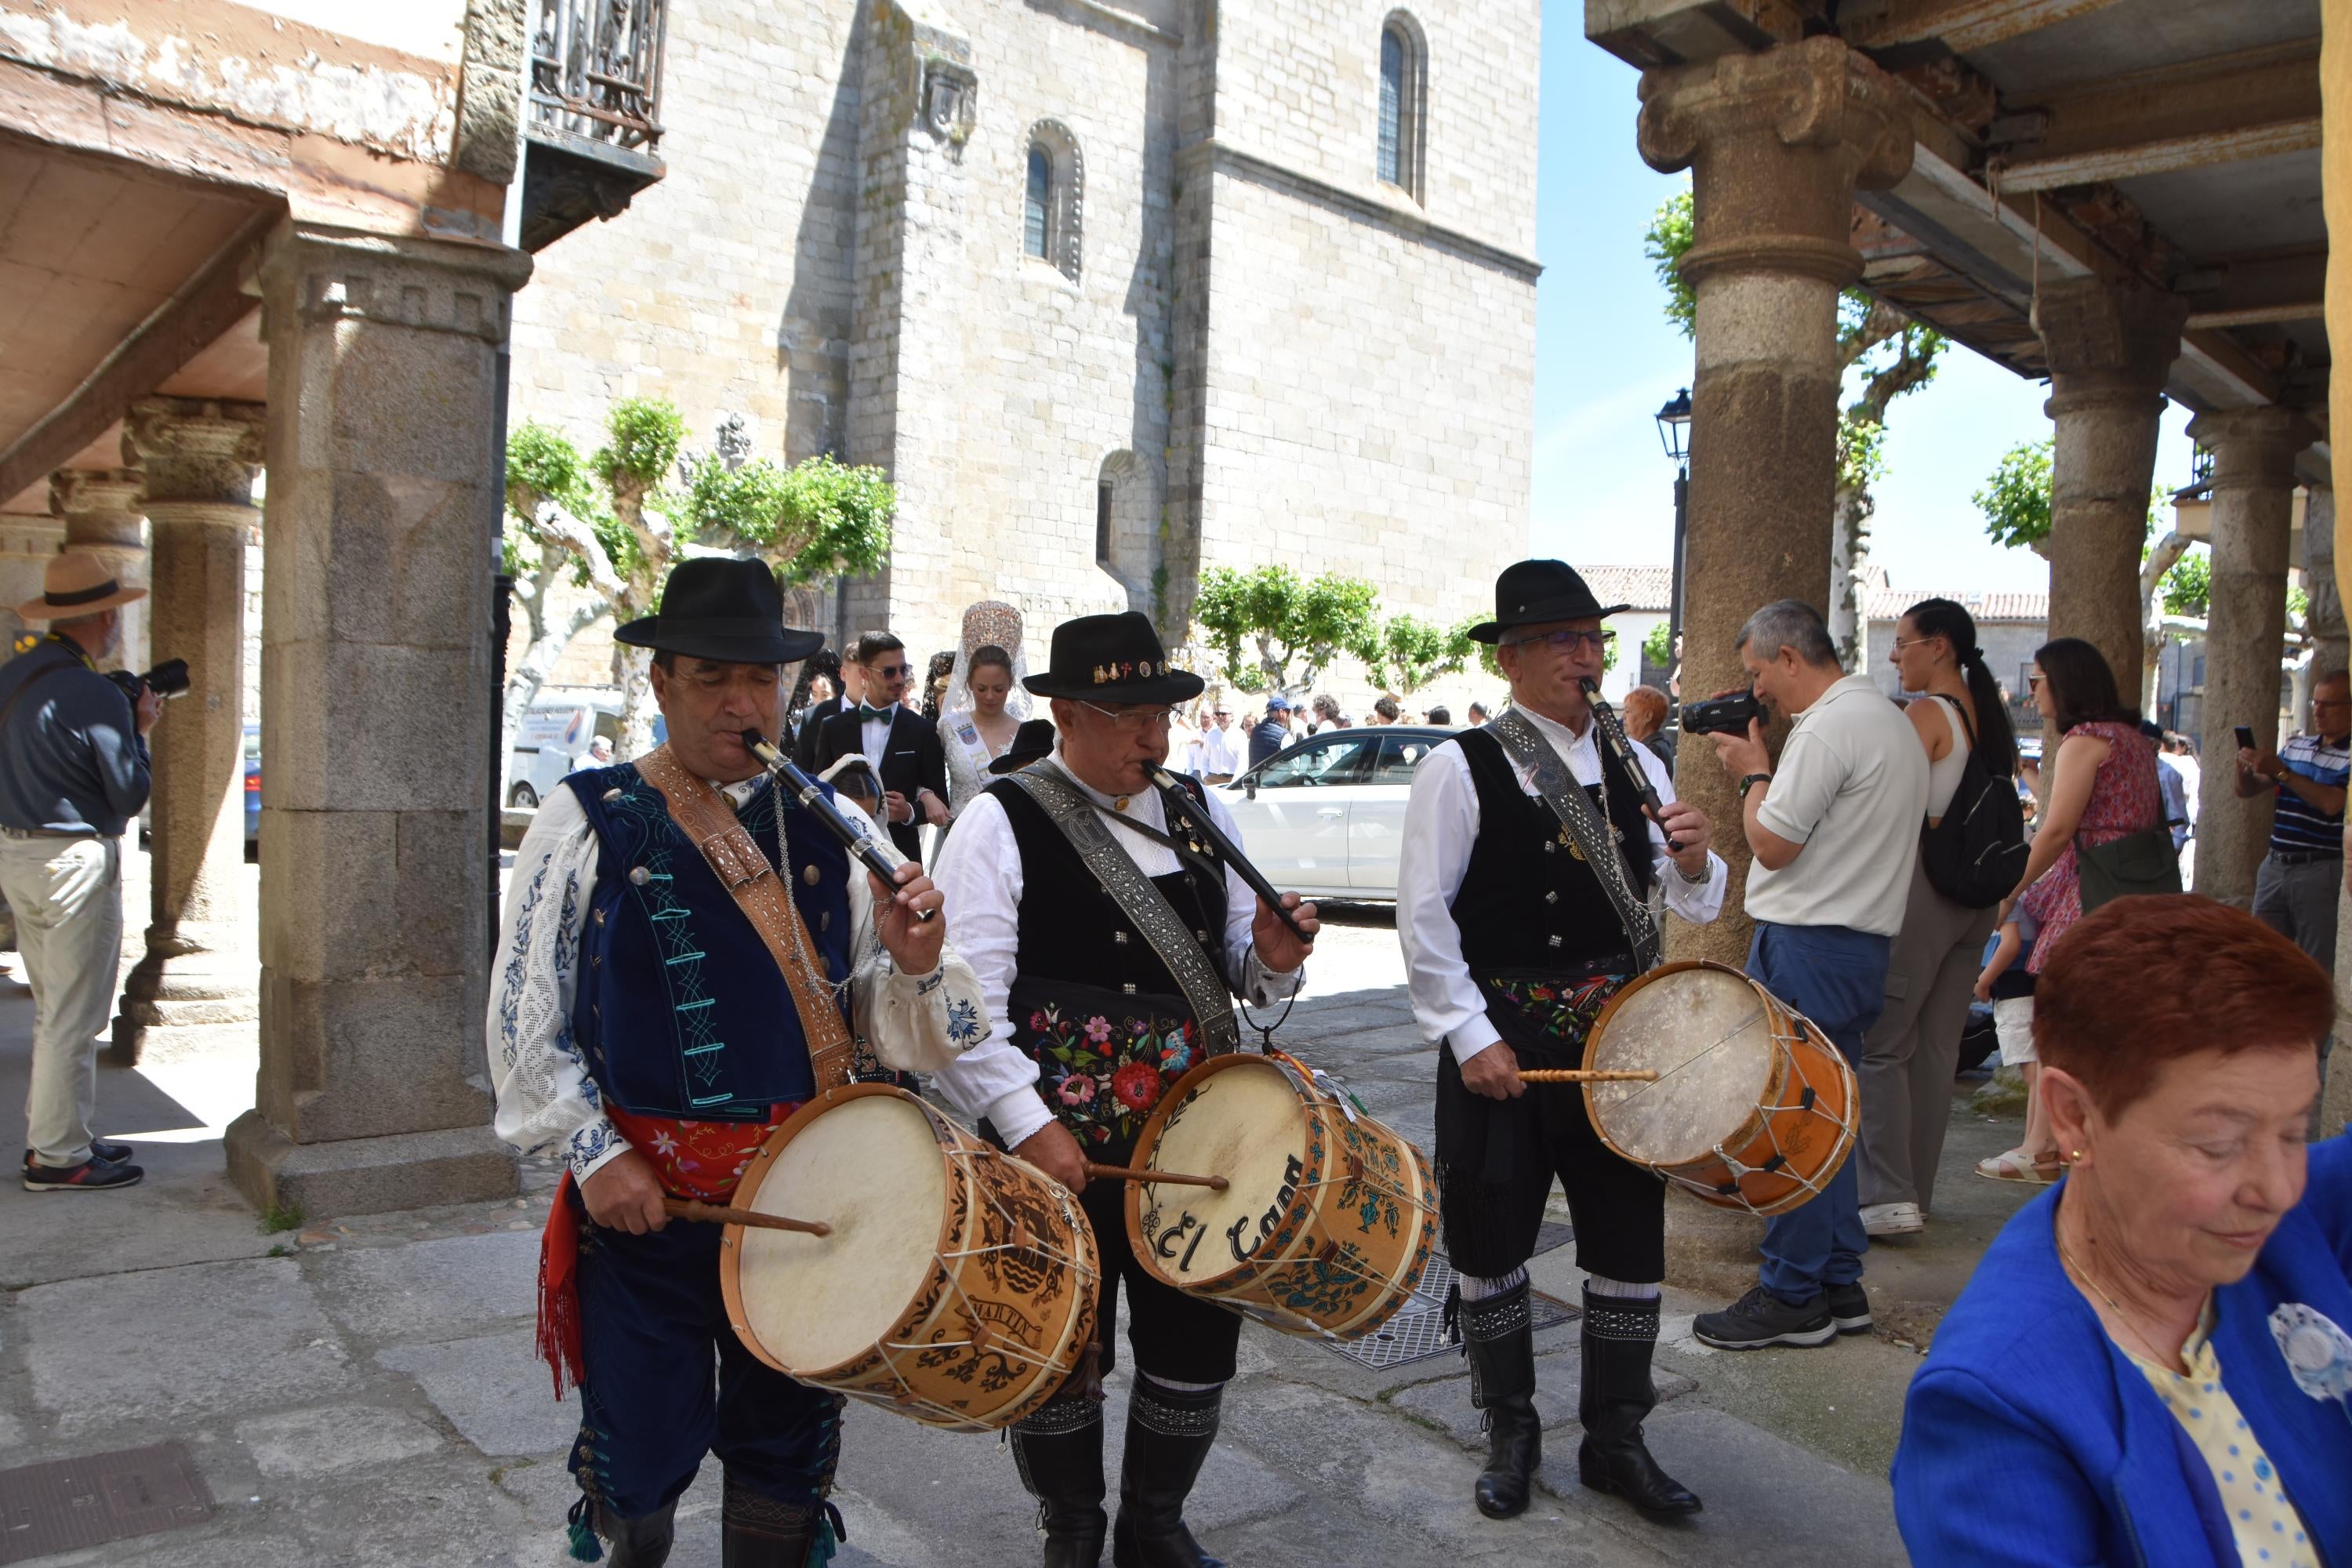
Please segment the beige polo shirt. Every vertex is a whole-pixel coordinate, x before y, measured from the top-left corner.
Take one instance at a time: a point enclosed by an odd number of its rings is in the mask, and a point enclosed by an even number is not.
[[[1744,905],[1753,919],[1796,926],[1840,926],[1893,937],[1902,927],[1928,793],[1929,761],[1909,721],[1865,676],[1848,676],[1833,684],[1795,721],[1758,813],[1761,826],[1803,847],[1793,862],[1776,871],[1756,863],[1749,871]]]

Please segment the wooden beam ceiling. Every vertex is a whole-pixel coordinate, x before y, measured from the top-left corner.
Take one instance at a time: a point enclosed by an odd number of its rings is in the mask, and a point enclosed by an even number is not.
[[[1999,165],[1998,181],[2003,191],[2020,193],[2059,189],[2245,161],[2319,148],[2321,142],[2321,120],[2315,115],[2223,132],[2104,148],[2054,157],[2021,160]]]
[[[1874,14],[1853,3],[1839,8],[1837,32],[1857,48],[1876,49],[1935,41],[1958,53],[1979,48],[2103,9],[2116,0],[1885,0]]]

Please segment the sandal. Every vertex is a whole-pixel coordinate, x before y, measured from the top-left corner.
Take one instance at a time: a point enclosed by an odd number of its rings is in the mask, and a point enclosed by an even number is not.
[[[2048,1184],[2056,1180],[2061,1167],[2053,1151],[2044,1159],[2038,1159],[2021,1147],[1979,1161],[1975,1168],[1976,1173],[1988,1179],[2028,1184]]]

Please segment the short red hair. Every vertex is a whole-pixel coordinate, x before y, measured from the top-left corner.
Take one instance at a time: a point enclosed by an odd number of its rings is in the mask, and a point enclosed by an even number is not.
[[[2289,940],[2242,911],[2194,894],[2123,897],[2082,918],[2055,944],[2035,987],[2032,1030],[2038,1058],[2081,1081],[2103,1114],[2113,1118],[2147,1092],[2162,1062],[2211,1048],[2230,1056],[2249,1049],[2305,1046],[2315,1052],[2334,1026],[2336,1009],[2332,977]]]

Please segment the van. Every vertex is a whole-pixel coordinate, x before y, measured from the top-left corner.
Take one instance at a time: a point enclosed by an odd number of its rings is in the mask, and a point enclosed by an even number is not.
[[[623,701],[619,691],[604,689],[546,689],[527,710],[512,739],[507,805],[515,809],[532,809],[571,773],[595,736],[602,735],[617,744],[621,731]]]

